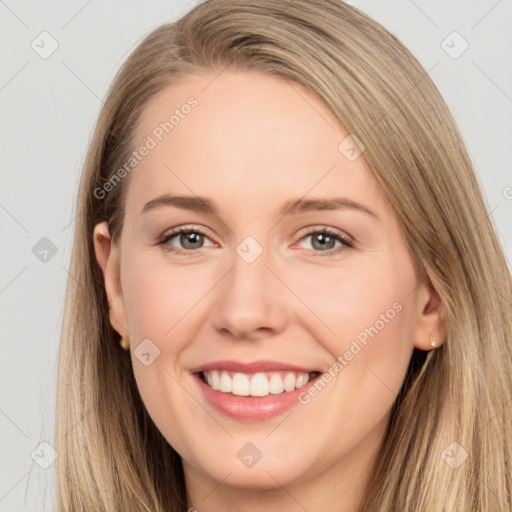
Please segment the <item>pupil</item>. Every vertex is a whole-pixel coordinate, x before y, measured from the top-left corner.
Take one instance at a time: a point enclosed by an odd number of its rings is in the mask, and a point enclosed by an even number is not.
[[[334,239],[329,235],[322,234],[318,234],[317,237],[314,238],[314,241],[318,241],[320,244],[320,246],[318,247],[325,248],[326,248],[326,246],[329,242],[330,241],[332,242]]]
[[[203,236],[197,233],[186,233],[183,235],[186,243],[182,244],[186,247],[190,244],[194,245],[195,244],[199,243],[199,237]],[[196,240],[193,239],[196,238]]]

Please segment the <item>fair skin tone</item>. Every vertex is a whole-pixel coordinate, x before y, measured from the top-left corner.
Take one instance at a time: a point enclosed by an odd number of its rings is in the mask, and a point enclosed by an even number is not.
[[[129,338],[134,374],[144,403],[155,424],[183,459],[189,505],[200,511],[288,511],[313,510],[354,512],[384,435],[391,408],[402,383],[414,347],[429,351],[431,335],[440,343],[445,335],[442,304],[429,286],[418,279],[398,219],[368,167],[363,155],[351,162],[337,148],[348,134],[326,105],[300,85],[256,72],[226,71],[219,75],[210,73],[184,78],[161,92],[144,110],[137,132],[137,149],[167,116],[194,95],[199,104],[156,145],[129,176],[123,231],[118,244],[111,244],[106,222],[97,225],[93,233],[97,260],[104,273],[112,327]],[[400,308],[337,375],[308,404],[298,404],[281,415],[260,421],[246,421],[225,415],[206,401],[189,369],[221,358],[248,361],[270,359],[327,371],[362,332],[398,302]],[[280,215],[280,206],[290,199],[342,197],[370,209],[374,215],[352,207]],[[164,194],[207,197],[215,203],[218,215],[165,206],[141,214],[144,204]],[[238,254],[236,247],[250,235],[264,250],[251,264]],[[133,352],[147,338],[160,350],[160,356],[146,367]],[[263,454],[255,466],[245,467],[236,454],[249,441]],[[325,227],[353,240],[353,248],[332,237],[326,247],[321,245],[321,234],[306,235],[313,226],[320,234]],[[158,241],[175,227],[200,228],[207,236],[176,236],[158,246]],[[177,254],[162,247],[182,249],[187,254]]]

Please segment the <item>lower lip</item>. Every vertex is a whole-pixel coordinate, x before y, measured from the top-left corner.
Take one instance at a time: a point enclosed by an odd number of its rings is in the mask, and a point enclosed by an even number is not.
[[[209,404],[219,411],[232,418],[258,421],[275,417],[290,409],[295,405],[299,404],[299,395],[307,390],[309,385],[317,379],[312,379],[304,386],[293,391],[276,394],[270,394],[264,397],[240,396],[222,392],[213,389],[203,382],[199,374],[193,374],[194,377]]]

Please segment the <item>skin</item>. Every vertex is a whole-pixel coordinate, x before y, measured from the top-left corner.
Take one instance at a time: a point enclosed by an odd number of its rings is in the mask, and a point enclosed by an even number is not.
[[[417,277],[396,213],[371,173],[363,154],[351,162],[337,148],[348,134],[330,110],[318,98],[298,84],[257,72],[225,71],[218,76],[207,73],[182,78],[155,97],[143,112],[137,131],[137,147],[173,111],[193,95],[199,103],[129,174],[123,232],[118,245],[111,244],[106,223],[97,224],[93,233],[97,260],[104,273],[112,327],[129,338],[135,378],[148,412],[166,439],[182,456],[190,505],[201,511],[332,510],[355,511],[385,431],[390,410],[400,388],[414,347],[429,351],[431,335],[440,343],[445,333],[443,306],[435,292]],[[372,325],[397,301],[402,308],[307,405],[298,405],[278,417],[262,421],[244,421],[224,416],[205,401],[189,371],[192,367],[220,359],[254,360],[270,359],[327,371],[338,355],[343,355],[360,332]],[[379,219],[355,209],[312,211],[282,217],[277,210],[286,200],[304,197],[344,197],[370,208]],[[219,209],[218,217],[166,206],[141,215],[142,206],[163,193],[209,197]],[[178,226],[202,228],[206,233],[193,248],[178,236],[165,244],[190,251],[183,255],[163,250],[158,238]],[[353,249],[336,241],[323,250],[317,235],[305,236],[310,227],[321,229],[329,227],[355,240]],[[136,347],[147,337],[160,349],[160,356],[146,367],[134,354]],[[264,252],[250,265],[235,250],[248,235],[255,239]],[[249,441],[261,451],[263,457],[249,469],[235,455]]]

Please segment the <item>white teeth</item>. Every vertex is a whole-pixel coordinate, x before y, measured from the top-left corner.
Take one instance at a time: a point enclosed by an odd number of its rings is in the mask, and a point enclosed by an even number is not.
[[[220,381],[219,390],[227,393],[232,391],[232,380],[227,372],[222,372],[220,379]]]
[[[269,382],[266,376],[262,373],[257,373],[252,377],[250,385],[250,395],[253,396],[263,397],[268,395],[270,391],[270,387]]]
[[[308,376],[309,378],[308,374],[299,374],[296,380],[296,386],[297,388],[301,387],[307,383],[309,379]]]
[[[204,372],[204,376],[209,386],[215,390],[240,396],[247,396],[262,397],[272,394],[278,394],[292,391],[303,386],[309,382],[310,377],[310,373],[276,372],[258,373],[251,375],[238,372],[233,374],[226,371],[213,370]]]
[[[269,390],[271,394],[279,394],[283,392],[284,390],[284,386],[283,381],[280,375],[278,374],[272,374],[269,384]]]
[[[235,373],[232,380],[232,393],[235,395],[244,396],[248,396],[250,393],[250,384],[247,375],[240,373]]]
[[[287,374],[284,380],[284,390],[288,392],[293,391],[296,387],[296,378],[294,374],[292,373],[287,373]]]
[[[218,372],[212,372],[210,386],[215,390],[219,390],[220,386],[220,380]]]

